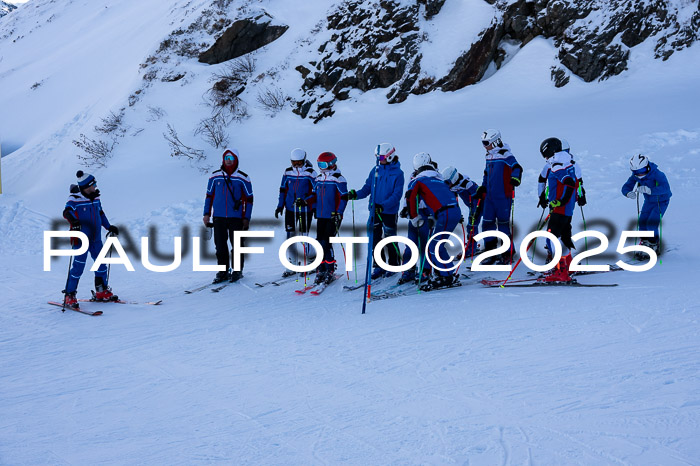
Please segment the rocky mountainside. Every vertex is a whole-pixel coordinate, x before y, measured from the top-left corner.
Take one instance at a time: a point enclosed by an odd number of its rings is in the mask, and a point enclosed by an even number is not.
[[[1,18],[8,14],[17,8],[17,6],[0,0],[0,18]]]
[[[240,57],[247,59],[246,72],[218,80],[211,93],[220,101],[243,105],[244,91],[262,80],[279,109],[289,104],[295,114],[318,121],[333,114],[335,102],[350,99],[353,93],[385,88],[388,103],[400,103],[412,94],[417,95],[435,91],[454,91],[479,82],[495,73],[534,38],[541,37],[552,41],[556,49],[550,76],[555,87],[565,86],[573,75],[587,82],[610,78],[627,70],[631,49],[649,41],[654,58],[666,60],[676,51],[690,46],[698,39],[700,26],[699,0],[344,0],[334,3],[315,27],[301,40],[297,39],[295,51],[282,62],[263,70],[252,69],[255,56],[275,41],[284,41],[289,26],[252,1],[217,0],[187,26],[175,30],[143,65],[145,81],[174,81],[186,76],[173,66],[186,58],[212,65],[233,62]],[[433,60],[435,55],[452,54],[441,59],[449,65],[440,73],[424,65]],[[473,36],[453,34],[466,26],[475,28]]]

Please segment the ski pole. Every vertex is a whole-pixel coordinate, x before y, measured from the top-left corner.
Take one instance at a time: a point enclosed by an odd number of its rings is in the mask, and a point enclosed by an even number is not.
[[[422,273],[423,273],[426,257],[428,253],[427,251],[422,251],[422,248],[420,238],[420,227],[417,227],[418,246],[419,254],[419,259],[421,262],[419,269],[418,288],[418,292],[420,295],[421,289]],[[416,205],[419,206],[418,200],[418,196],[416,196]],[[422,259],[420,258],[422,253]],[[430,236],[430,231],[429,234]]]
[[[511,215],[510,238],[511,236],[510,255],[510,264],[514,263],[513,262],[513,258],[515,250],[514,247],[514,216],[515,194],[515,189],[513,189],[512,196]]]
[[[579,207],[580,207],[582,217],[584,228],[584,230],[587,230],[586,222],[583,210],[583,206],[580,205]],[[586,253],[588,249],[587,241],[587,237],[585,237],[585,249]],[[586,259],[586,263],[588,266],[588,256]]]
[[[353,237],[356,237],[355,220],[355,219],[354,198],[351,202],[352,212],[352,219]],[[352,260],[353,258],[353,262],[354,266],[353,267],[354,271],[355,283],[357,283],[357,267],[355,254],[354,254]]]
[[[470,224],[471,232],[471,238],[473,238],[475,229],[476,218],[481,204],[481,198],[477,199],[477,203],[471,218]],[[474,255],[474,249],[477,243],[473,242],[471,249],[472,249],[470,256],[472,259]]]
[[[542,228],[541,223],[546,209],[547,208],[543,207],[541,216],[540,217],[537,224],[537,230],[539,230]],[[534,258],[536,249],[536,245],[537,237],[534,240],[533,247],[533,251],[531,259],[534,263]]]
[[[508,276],[500,286],[502,288],[503,288],[506,282],[510,279],[522,260],[522,257],[520,257],[516,264],[513,268]],[[531,242],[528,246],[526,250],[526,254],[530,247],[532,246],[533,242]],[[545,224],[549,218],[551,214],[552,213],[549,213],[545,220]],[[539,227],[538,230],[540,229]]]
[[[107,272],[107,282],[106,284],[108,287],[110,274],[111,267],[111,263],[108,263]],[[110,259],[111,259],[113,247],[110,247],[109,252],[107,257]],[[113,235],[109,232],[106,235],[106,239]]]
[[[465,228],[463,222],[460,222],[462,227],[463,233],[463,239],[464,243],[462,244],[466,244],[466,233]],[[458,274],[461,267],[462,263],[460,263],[455,272],[455,274]],[[466,248],[463,253],[462,252],[463,256],[466,254]]]
[[[371,270],[373,251],[374,211],[374,195],[378,177],[380,161],[378,157],[377,158],[374,173],[374,178],[371,189],[370,198],[370,211],[368,224],[372,226],[369,232],[368,254],[366,268],[364,289],[363,298],[362,314],[365,314],[367,300],[371,292]]]

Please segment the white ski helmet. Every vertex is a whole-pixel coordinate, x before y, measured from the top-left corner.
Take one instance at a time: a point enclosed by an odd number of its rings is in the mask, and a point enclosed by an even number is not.
[[[292,161],[301,161],[306,160],[306,153],[304,150],[299,148],[295,148],[295,149],[291,151],[291,155],[290,157]]]
[[[633,156],[630,160],[630,168],[633,174],[639,177],[645,176],[650,170],[649,161],[648,157],[641,154],[638,154]]]
[[[375,156],[385,160],[389,163],[393,162],[396,157],[396,151],[394,146],[389,143],[382,143],[377,145],[375,149]]]
[[[413,162],[414,169],[417,170],[424,166],[431,165],[432,161],[431,157],[427,152],[422,152],[414,155]]]
[[[459,180],[460,175],[457,169],[453,166],[449,166],[442,170],[441,174],[444,180],[452,186],[456,184]]]
[[[488,129],[483,132],[481,137],[482,143],[485,147],[491,145],[500,145],[502,144],[500,131],[496,129]]]
[[[570,153],[570,145],[567,140],[563,139],[560,139],[562,148],[562,151],[565,151]]]

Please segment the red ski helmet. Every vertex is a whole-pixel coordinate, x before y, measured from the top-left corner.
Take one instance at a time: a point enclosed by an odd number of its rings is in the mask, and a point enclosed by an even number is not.
[[[335,154],[331,152],[324,152],[319,155],[317,159],[317,163],[320,169],[327,169],[333,167],[337,164],[337,158]]]

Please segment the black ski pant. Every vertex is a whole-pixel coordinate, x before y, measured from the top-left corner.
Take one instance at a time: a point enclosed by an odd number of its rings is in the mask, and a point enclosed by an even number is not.
[[[372,248],[374,250],[381,239],[388,237],[397,235],[397,228],[398,214],[375,213],[374,217],[373,232],[373,243]],[[395,266],[401,265],[400,254],[399,248],[397,243],[391,243],[383,248],[382,253],[382,258],[388,265]],[[376,262],[373,266],[377,267]]]
[[[233,239],[234,231],[243,231],[243,221],[241,218],[213,217],[214,231],[214,239],[216,251],[217,265],[226,265],[227,267],[232,267],[229,257],[229,241],[231,251],[233,251]],[[241,257],[241,271],[243,270],[244,260],[244,254]],[[243,237],[241,240],[241,246],[245,245]]]
[[[305,212],[298,212],[287,210],[285,212],[285,229],[287,233],[296,232],[298,224],[300,233],[304,234],[309,232],[311,225],[313,215],[311,211]]]
[[[330,238],[336,236],[339,226],[335,223],[333,219],[327,218],[317,218],[317,240],[323,248],[323,261],[319,267],[319,272],[332,272],[336,269],[335,264],[333,245],[330,242]]]
[[[558,238],[559,238],[563,246],[570,249],[575,249],[573,242],[571,238],[572,234],[572,228],[571,223],[572,217],[557,213],[551,213],[548,225],[548,231]],[[564,250],[562,255],[564,256],[568,255],[568,251]],[[553,248],[551,250],[553,253]]]

